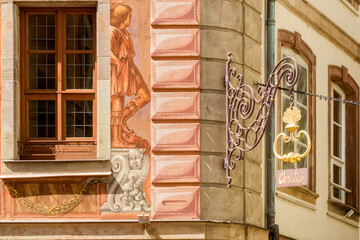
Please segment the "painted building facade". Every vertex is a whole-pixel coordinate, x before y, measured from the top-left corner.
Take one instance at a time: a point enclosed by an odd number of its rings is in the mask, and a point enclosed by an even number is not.
[[[228,52],[233,52],[232,66],[237,68],[247,83],[254,87],[266,78],[266,2],[257,0],[141,0],[55,1],[1,0],[1,176],[3,183],[0,189],[0,238],[53,239],[271,239],[266,224],[266,161],[264,153],[269,144],[263,141],[240,160],[232,174],[232,187],[228,189],[224,166],[226,147],[226,116],[224,77]],[[333,103],[299,95],[295,98],[304,108],[303,126],[312,136],[313,150],[301,167],[308,168],[308,186],[276,189],[276,219],[282,239],[358,239],[359,235],[359,110],[353,107],[336,108]],[[333,0],[326,4],[319,1],[277,0],[275,8],[276,61],[287,55],[294,57],[302,67],[301,86],[297,90],[332,96],[336,93],[345,98],[358,101],[360,38],[358,1]],[[279,93],[276,100],[276,132],[282,131],[281,114],[287,97]],[[332,139],[339,124],[342,135],[342,144]],[[335,110],[344,115],[342,122],[331,115]],[[287,168],[283,163],[277,162],[276,169]],[[340,146],[341,152],[330,150]]]
[[[359,233],[359,135],[359,106],[307,96],[307,129],[311,134],[313,143],[312,152],[307,160],[309,179],[308,187],[277,189],[276,194],[276,221],[280,227],[280,233],[288,237],[296,239],[359,239]],[[344,99],[351,101],[359,101],[359,87],[360,83],[359,74],[359,1],[353,1],[287,1],[276,1],[276,7],[277,55],[278,59],[284,54],[295,56],[307,75],[302,77],[308,88],[301,90],[321,95]],[[282,128],[278,119],[278,131]],[[288,219],[293,219],[297,224],[293,224]],[[281,108],[281,101],[278,101],[278,108]],[[303,102],[298,94],[298,102]],[[282,166],[278,161],[278,169]],[[298,221],[294,219],[303,219]]]

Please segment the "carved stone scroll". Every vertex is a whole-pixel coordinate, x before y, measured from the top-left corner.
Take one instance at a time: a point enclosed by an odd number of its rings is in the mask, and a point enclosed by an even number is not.
[[[127,151],[125,155],[121,154],[113,156],[111,160],[114,179],[109,185],[107,201],[101,209],[101,211],[109,211],[118,213],[123,212],[150,212],[151,208],[149,203],[147,202],[143,187],[144,182],[149,173],[150,163],[149,157],[141,150],[135,148]]]

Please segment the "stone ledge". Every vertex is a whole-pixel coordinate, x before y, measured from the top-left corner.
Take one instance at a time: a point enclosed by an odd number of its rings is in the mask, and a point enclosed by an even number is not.
[[[0,175],[0,179],[25,179],[44,178],[49,178],[68,177],[88,177],[92,176],[94,177],[109,176],[113,173],[110,171],[106,172],[85,172],[87,173],[81,172],[64,173],[52,174],[30,174],[32,173],[27,174],[23,174],[5,175]]]
[[[297,196],[294,196],[295,193],[296,195],[296,190],[293,190],[293,192],[285,192],[278,189],[276,191],[276,196],[277,196],[286,200],[294,203],[307,208],[314,210],[316,210],[316,199],[310,201]],[[298,194],[299,196],[299,193]]]
[[[15,4],[20,7],[50,7],[48,6],[55,7],[75,7],[73,6],[80,7],[94,7],[99,3],[104,3],[104,0],[93,0],[95,1],[81,0],[70,1],[64,0],[56,0],[58,1],[50,0],[32,1],[24,0],[2,0],[2,3],[7,4]]]
[[[104,239],[104,237],[114,239],[206,239],[241,239],[245,240],[262,239],[269,239],[269,231],[265,229],[257,227],[236,223],[217,223],[209,221],[189,221],[185,222],[181,221],[152,221],[147,225],[140,224],[136,222],[118,222],[94,221],[92,222],[80,220],[75,220],[78,222],[67,222],[55,223],[53,221],[41,222],[13,222],[0,225],[0,239],[18,238],[35,239],[82,239]]]
[[[97,159],[95,160],[63,160],[61,161],[55,160],[2,160],[1,174],[0,178],[8,178],[6,179],[15,178],[34,178],[57,177],[87,176],[107,176],[111,175],[111,164],[109,160],[101,159]]]

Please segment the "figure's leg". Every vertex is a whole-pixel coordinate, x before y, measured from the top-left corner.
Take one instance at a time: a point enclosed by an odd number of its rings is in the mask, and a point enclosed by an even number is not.
[[[112,96],[111,109],[111,137],[112,147],[120,147],[125,145],[125,143],[122,139],[121,132],[122,114],[124,103],[124,96],[114,95]]]
[[[136,114],[136,112],[150,101],[150,92],[142,77],[140,72],[139,71],[135,65],[134,68],[135,74],[135,78],[137,89],[136,93],[135,95],[126,106],[123,112],[123,124],[122,124],[124,133],[125,132],[130,133],[133,132],[127,128],[127,120]]]

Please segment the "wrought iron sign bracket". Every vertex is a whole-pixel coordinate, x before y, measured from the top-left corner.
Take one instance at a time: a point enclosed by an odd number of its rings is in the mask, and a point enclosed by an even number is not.
[[[282,79],[290,90],[290,100],[292,106],[293,100],[293,95],[294,85],[297,83],[299,70],[298,65],[295,59],[291,57],[285,57],[279,61],[272,71],[265,86],[258,86],[257,93],[251,86],[244,83],[243,75],[237,73],[236,68],[230,68],[232,52],[231,54],[229,51],[226,66],[225,82],[226,92],[226,156],[224,160],[224,167],[226,170],[226,176],[228,180],[227,187],[231,186],[232,179],[230,171],[235,169],[236,165],[236,161],[243,159],[245,153],[255,148],[261,140],[264,134],[279,85]],[[251,118],[256,110],[256,115]]]

